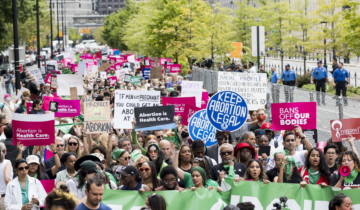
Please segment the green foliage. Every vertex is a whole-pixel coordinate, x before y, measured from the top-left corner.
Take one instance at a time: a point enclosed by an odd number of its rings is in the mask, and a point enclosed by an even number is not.
[[[82,38],[82,35],[81,34],[77,32],[77,30],[73,28],[69,28],[69,39],[73,41],[74,43],[74,45],[79,44],[79,42]]]
[[[305,75],[297,75],[297,79],[298,85],[299,88],[303,87],[305,85],[310,83],[310,77],[311,77],[310,73],[306,73]]]

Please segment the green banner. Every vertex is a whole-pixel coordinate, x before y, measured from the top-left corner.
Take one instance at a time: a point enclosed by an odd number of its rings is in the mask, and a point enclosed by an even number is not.
[[[82,125],[82,123],[69,123],[65,124],[59,124],[54,126],[65,134],[69,133],[69,132],[74,125]]]
[[[270,210],[275,209],[272,204],[279,202],[279,198],[285,196],[288,198],[287,207],[282,209],[301,210],[327,210],[329,202],[336,194],[343,193],[349,196],[352,200],[354,210],[360,210],[360,188],[347,190],[335,191],[330,186],[322,188],[318,185],[308,185],[304,188],[300,188],[299,184],[270,183],[266,186],[262,182],[242,181],[235,183],[231,180],[226,180],[230,183],[227,187],[230,191],[219,193],[215,190],[201,189],[194,191],[188,189],[181,192],[175,191],[162,191],[156,192],[164,197],[166,201],[168,209],[175,210],[205,209],[208,210],[222,210],[226,205],[231,204],[235,205],[240,202],[252,202],[255,206],[255,210]],[[145,200],[147,195],[151,194],[149,191],[141,195],[136,191],[106,190],[103,199],[103,203],[109,205],[114,209],[121,209],[136,210],[145,205]]]
[[[67,68],[66,67],[63,71],[62,69],[62,74],[72,74],[72,73],[71,69]]]
[[[134,84],[135,85],[139,84],[141,79],[143,78],[139,76],[133,76],[131,77],[130,78],[130,83]]]

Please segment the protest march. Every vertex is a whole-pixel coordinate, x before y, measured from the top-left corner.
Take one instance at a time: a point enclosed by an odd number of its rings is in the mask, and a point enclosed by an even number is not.
[[[299,210],[337,210],[360,209],[360,160],[354,141],[360,139],[359,118],[335,119],[327,122],[331,129],[331,136],[326,136],[327,141],[320,141],[317,132],[317,102],[288,102],[272,103],[266,98],[271,89],[266,72],[241,72],[219,71],[217,75],[217,92],[209,92],[202,81],[193,81],[192,70],[185,69],[170,58],[162,58],[139,56],[137,52],[123,51],[113,48],[108,56],[102,56],[101,51],[80,50],[63,53],[63,60],[47,60],[42,71],[22,71],[21,88],[16,94],[5,93],[1,105],[0,128],[0,210],[86,210],[91,209],[112,210],[221,210],[225,209],[256,210],[284,209]],[[346,141],[351,147],[344,146]]]

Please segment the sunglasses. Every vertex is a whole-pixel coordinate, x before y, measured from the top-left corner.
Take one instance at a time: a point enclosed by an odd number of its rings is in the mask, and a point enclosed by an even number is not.
[[[154,153],[157,154],[159,152],[156,150],[149,150],[148,153],[150,154]]]
[[[75,142],[69,142],[68,145],[71,146],[77,146],[79,144]]]
[[[60,144],[55,147],[64,147],[64,144]]]
[[[29,168],[29,166],[24,166],[26,167],[18,167],[17,169],[20,171],[24,170],[28,170]]]
[[[231,155],[232,153],[232,151],[227,151],[223,152],[220,152],[221,155]]]
[[[150,168],[140,168],[139,171],[142,172],[149,172],[150,170]]]
[[[164,181],[163,179],[164,183],[169,184],[174,182],[177,180],[174,178],[167,180],[164,179]]]
[[[131,157],[125,157],[123,158],[119,158],[121,159],[127,161],[125,160],[130,160]]]

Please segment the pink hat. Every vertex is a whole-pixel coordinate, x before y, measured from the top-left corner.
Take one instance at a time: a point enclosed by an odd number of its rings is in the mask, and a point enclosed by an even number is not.
[[[4,97],[4,99],[8,97],[12,97],[11,96],[10,94],[5,94]]]

